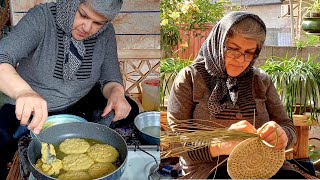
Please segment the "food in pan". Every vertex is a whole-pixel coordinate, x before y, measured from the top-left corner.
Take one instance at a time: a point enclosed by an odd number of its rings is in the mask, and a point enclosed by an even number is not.
[[[94,163],[93,159],[88,156],[89,155],[83,154],[70,154],[62,159],[62,163],[63,169],[67,171],[72,170],[86,170],[90,168]]]
[[[85,180],[92,179],[92,178],[87,172],[83,171],[68,171],[65,173],[61,174],[58,178],[58,179],[65,180]]]
[[[104,144],[96,144],[92,146],[91,146],[88,151],[88,155],[97,162],[108,162],[112,163],[116,162],[119,156],[119,154],[118,152],[113,146]]]
[[[95,164],[91,166],[88,170],[89,175],[94,178],[98,178],[111,173],[117,169],[117,168],[114,164],[110,163],[95,163]]]
[[[86,140],[78,138],[74,138],[70,139],[67,139],[62,142],[59,146],[60,151],[61,151],[66,154],[81,154],[87,152],[87,151],[90,147],[90,145]]]
[[[71,180],[74,179],[80,180],[85,179],[93,179],[100,178],[109,174],[115,171],[118,167],[118,163],[119,153],[116,148],[110,145],[99,142],[95,140],[89,139],[74,138],[70,138],[65,140],[58,145],[60,146],[54,147],[51,144],[50,152],[56,155],[55,161],[51,164],[43,163],[47,161],[45,155],[47,154],[48,148],[47,146],[42,146],[41,153],[43,158],[39,158],[35,166],[39,170],[45,174],[50,176],[54,178]]]

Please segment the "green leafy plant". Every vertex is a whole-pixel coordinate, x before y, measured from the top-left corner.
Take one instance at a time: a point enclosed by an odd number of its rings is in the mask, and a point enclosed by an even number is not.
[[[297,49],[301,49],[308,46],[318,46],[319,42],[320,44],[320,40],[319,36],[310,34],[304,34],[301,39],[301,40],[296,39],[295,42],[295,46]]]
[[[222,18],[226,9],[227,8],[232,10],[234,9],[238,9],[238,6],[233,5],[229,0],[221,0],[217,2],[213,2],[208,0],[162,0],[160,3],[160,11],[161,27],[160,31],[161,35],[161,48],[167,52],[171,53],[170,52],[178,43],[181,40],[179,32],[179,29],[191,30],[197,27],[203,30],[207,23],[211,24]]]
[[[311,120],[315,120],[318,115],[318,110],[317,110],[319,94],[320,84],[320,67],[319,60],[315,59],[309,55],[307,60],[297,57],[293,57],[289,58],[288,55],[285,57],[272,57],[267,60],[265,64],[261,67],[265,72],[271,76],[273,82],[288,113],[291,118],[293,113],[304,114],[310,105]]]
[[[315,149],[315,147],[313,146],[309,146],[308,157],[309,155],[309,157],[313,162],[316,161],[320,159],[320,150],[319,149]]]
[[[166,95],[169,95],[173,82],[178,73],[185,67],[191,64],[193,62],[189,59],[180,59],[179,57],[177,58],[164,58],[159,61],[161,61],[160,66],[160,101],[161,101],[160,105],[162,108],[163,109],[164,107],[164,103]]]
[[[305,11],[304,16],[312,17],[313,16],[312,13],[320,13],[320,0],[313,0],[313,3],[303,2],[306,3],[308,6],[302,9],[304,10]]]

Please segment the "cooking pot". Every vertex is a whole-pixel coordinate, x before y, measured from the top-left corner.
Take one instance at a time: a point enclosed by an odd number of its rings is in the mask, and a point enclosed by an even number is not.
[[[151,112],[147,112],[141,113],[135,117],[134,122],[134,123],[136,127],[139,131],[139,135],[142,141],[147,144],[152,145],[160,145],[160,112],[153,111]]]
[[[127,150],[127,146],[124,139],[116,132],[108,127],[100,124],[89,122],[71,122],[73,123],[58,124],[49,128],[42,132],[38,135],[41,140],[47,143],[53,144],[55,146],[59,145],[62,141],[68,138],[80,138],[93,139],[111,145],[115,147],[119,153],[119,157],[120,165],[117,170],[112,173],[98,179],[110,180],[119,179],[123,173],[125,169],[125,163],[126,165],[128,151]],[[35,137],[29,145],[27,152],[29,168],[33,175],[37,180],[50,180],[55,178],[46,175],[41,172],[35,168],[35,164],[37,160],[41,157],[41,144]]]

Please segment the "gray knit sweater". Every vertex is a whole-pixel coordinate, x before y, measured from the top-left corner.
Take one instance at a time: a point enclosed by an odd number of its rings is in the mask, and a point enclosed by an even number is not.
[[[102,87],[108,82],[115,82],[123,84],[119,66],[114,28],[110,22],[107,28],[96,37],[83,41],[86,48],[86,53],[74,80],[63,80],[62,75],[62,63],[64,62],[63,41],[63,36],[64,32],[56,25],[56,3],[48,3],[42,4],[31,9],[20,21],[8,35],[0,41],[0,63],[8,63],[14,66],[19,74],[32,88],[35,91],[47,101],[49,111],[54,111],[64,109],[73,104],[88,93],[88,92],[98,81]],[[7,103],[15,104],[14,99],[9,99]]]
[[[235,108],[234,110],[228,109],[215,116],[211,116],[207,106],[207,102],[211,92],[204,77],[208,75],[203,74],[204,71],[204,62],[197,62],[197,63],[183,69],[176,78],[172,88],[168,104],[168,120],[170,125],[179,124],[179,120],[194,119],[200,119],[209,120],[217,123],[225,127],[228,127],[232,124],[244,119],[253,124],[253,117],[252,107],[256,107],[256,120],[255,124],[257,129],[262,125],[268,121],[276,121],[284,130],[288,137],[288,147],[293,145],[296,140],[295,128],[291,119],[289,119],[281,102],[274,86],[269,76],[258,69],[253,68],[253,72],[250,85],[247,79],[239,80],[240,91],[239,96],[239,108]],[[210,171],[217,165],[216,158],[211,158],[209,154],[209,147],[185,153],[182,154],[180,163],[187,174],[184,178],[188,179],[202,179],[206,178],[210,175]],[[237,118],[234,114],[239,111],[243,116],[243,118]],[[248,89],[241,94],[242,90],[245,86],[246,82]],[[220,162],[226,157],[220,157]],[[207,126],[212,126],[212,123],[208,123]],[[197,66],[203,66],[202,68],[197,68]],[[256,102],[252,105],[251,101]],[[248,110],[250,114],[246,115]],[[199,71],[203,68],[203,72]],[[245,95],[245,99],[241,98]]]

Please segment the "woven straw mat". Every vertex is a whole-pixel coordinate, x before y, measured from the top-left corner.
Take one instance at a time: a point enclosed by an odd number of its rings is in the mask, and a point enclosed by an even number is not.
[[[283,164],[285,160],[285,150],[276,150],[270,147],[265,144],[258,138],[250,138],[240,143],[234,148],[229,156],[227,164],[227,169],[229,176],[233,179],[263,179],[270,178],[277,173]]]

